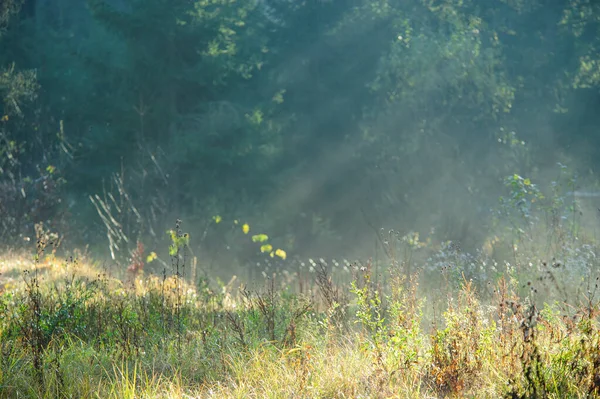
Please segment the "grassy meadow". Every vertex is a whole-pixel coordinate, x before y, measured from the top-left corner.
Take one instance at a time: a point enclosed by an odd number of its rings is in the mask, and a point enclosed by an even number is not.
[[[594,243],[568,233],[553,232],[543,245],[512,245],[508,251],[513,260],[495,261],[503,242],[498,236],[476,255],[465,254],[448,243],[436,245],[421,243],[416,235],[400,238],[394,246],[385,238],[387,258],[377,261],[320,260],[290,261],[285,271],[274,268],[262,274],[262,280],[246,285],[234,276],[228,283],[210,279],[189,266],[196,262],[187,252],[187,236],[175,232],[169,260],[163,262],[163,273],[148,273],[143,268],[150,259],[139,254],[126,269],[110,268],[83,255],[60,257],[47,236],[39,235],[35,253],[6,253],[0,262],[0,398],[486,398],[583,398],[600,396],[600,331],[598,325],[598,279],[595,275],[597,248]],[[563,257],[545,260],[538,257],[542,247]]]

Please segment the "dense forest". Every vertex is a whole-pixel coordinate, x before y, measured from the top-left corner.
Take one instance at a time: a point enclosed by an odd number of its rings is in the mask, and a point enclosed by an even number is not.
[[[372,256],[379,228],[422,232],[438,242],[452,240],[471,252],[480,248],[496,218],[498,198],[505,193],[505,178],[516,175],[550,186],[562,168],[570,178],[571,190],[593,190],[600,164],[600,4],[590,0],[565,0],[549,3],[537,0],[347,0],[91,0],[87,1],[3,0],[0,46],[2,117],[0,124],[0,243],[18,247],[34,236],[34,224],[42,222],[72,246],[89,245],[98,255],[128,258],[140,242],[158,252],[168,238],[164,233],[179,217],[203,257],[241,264],[257,255],[255,248],[231,233],[232,221],[247,222],[254,231],[267,232],[277,246],[303,256]]]

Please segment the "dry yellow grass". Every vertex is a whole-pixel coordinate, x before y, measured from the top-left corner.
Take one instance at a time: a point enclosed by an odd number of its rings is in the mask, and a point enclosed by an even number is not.
[[[10,316],[0,322],[1,348],[4,356],[0,366],[0,398],[26,397],[37,398],[71,397],[76,398],[407,398],[462,397],[492,398],[505,397],[597,397],[600,377],[600,342],[595,302],[567,320],[555,308],[535,309],[514,294],[508,282],[499,280],[492,304],[482,305],[470,283],[466,282],[438,321],[438,327],[427,331],[418,328],[420,317],[414,290],[398,291],[392,304],[403,313],[394,315],[374,302],[366,302],[367,309],[387,312],[388,320],[383,324],[371,324],[362,316],[353,316],[361,301],[351,303],[347,329],[338,329],[322,314],[311,312],[295,324],[282,325],[278,333],[279,342],[269,342],[265,321],[255,302],[231,292],[228,286],[213,292],[198,292],[194,286],[172,277],[139,276],[128,283],[106,276],[92,263],[59,260],[51,254],[36,264],[17,254],[0,260],[2,292],[4,315]],[[34,267],[38,268],[45,320],[60,324],[44,348],[43,387],[36,380],[28,338],[23,336],[22,322],[14,314],[29,315],[19,309],[18,297],[27,306],[27,288],[21,273]],[[277,302],[274,309],[280,322],[294,312],[289,302]],[[231,313],[243,321],[244,345],[238,336],[240,332],[228,318]],[[85,312],[95,312],[103,322],[96,326]],[[285,329],[293,328],[294,341],[283,340]],[[177,311],[181,312],[183,332],[177,333]],[[69,317],[61,319],[51,313],[69,312],[75,307]],[[100,278],[104,288],[92,288]],[[82,284],[64,285],[69,279]],[[374,292],[367,290],[368,298],[373,299]]]

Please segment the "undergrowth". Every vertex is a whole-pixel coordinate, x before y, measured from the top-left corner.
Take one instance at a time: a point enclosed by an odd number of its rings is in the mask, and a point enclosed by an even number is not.
[[[332,268],[323,262],[315,262],[314,277],[300,292],[296,283],[275,273],[266,276],[263,285],[255,289],[232,282],[215,286],[203,281],[193,282],[185,276],[187,237],[180,231],[179,221],[173,236],[172,270],[164,270],[163,276],[123,273],[123,280],[109,274],[99,266],[71,258],[60,261],[54,252],[47,252],[49,238],[40,233],[33,262],[7,259],[2,262],[3,283],[0,298],[0,398],[174,397],[372,397],[482,397],[497,398],[596,397],[600,395],[600,345],[598,279],[587,283],[590,288],[581,301],[541,301],[540,293],[545,285],[552,286],[561,298],[565,293],[541,271],[539,280],[520,282],[511,268],[486,286],[491,294],[482,294],[483,288],[463,275],[456,285],[443,285],[445,297],[443,304],[433,304],[419,287],[425,268],[417,268],[408,276],[399,261],[375,280],[373,262],[351,264],[351,284],[337,285]],[[426,318],[425,310],[434,308],[442,311]]]
[[[227,283],[209,280],[207,273],[197,273],[198,258],[191,255],[189,234],[183,233],[180,220],[170,232],[169,264],[153,252],[146,257],[140,242],[125,267],[116,271],[90,261],[86,256],[59,258],[55,236],[38,224],[35,253],[30,260],[19,255],[0,259],[0,398],[349,398],[577,398],[600,397],[600,300],[596,242],[585,237],[575,215],[562,224],[550,216],[551,228],[542,229],[531,204],[543,203],[542,213],[558,215],[565,204],[554,197],[547,203],[531,182],[516,175],[507,180],[513,195],[501,203],[502,211],[511,217],[507,234],[492,237],[477,254],[465,254],[457,243],[422,241],[417,233],[378,232],[378,238],[388,259],[362,262],[316,259],[287,259],[285,251],[273,248],[264,234],[251,236],[267,257],[261,280],[244,284],[235,276]],[[156,259],[164,267],[160,273],[151,273],[143,267]],[[249,225],[242,224],[241,233],[249,234]]]

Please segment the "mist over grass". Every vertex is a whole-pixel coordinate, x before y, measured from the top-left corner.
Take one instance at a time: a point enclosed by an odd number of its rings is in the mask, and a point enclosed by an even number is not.
[[[499,398],[598,397],[600,390],[600,331],[598,327],[598,268],[600,107],[600,6],[593,2],[490,1],[268,0],[90,0],[86,2],[11,0],[0,7],[0,398],[370,397],[482,397]]]
[[[491,397],[598,397],[600,388],[597,382],[600,333],[598,326],[598,248],[573,217],[552,227],[521,223],[507,247],[506,236],[495,237],[478,254],[468,254],[449,241],[438,248],[415,233],[403,236],[393,231],[379,233],[385,258],[363,261],[312,259],[291,261],[281,252],[264,262],[262,273],[251,280],[241,277],[218,281],[219,270],[207,275],[191,252],[190,240],[179,220],[172,231],[169,260],[152,253],[147,257],[140,246],[127,269],[94,262],[81,253],[61,260],[51,233],[38,228],[36,255],[5,256],[0,262],[0,344],[3,355],[0,365],[0,397],[115,397],[124,398],[285,397]],[[515,175],[510,183],[536,193],[535,185]],[[156,261],[162,265],[162,273],[151,273],[145,269]],[[251,240],[260,245],[268,239]]]

